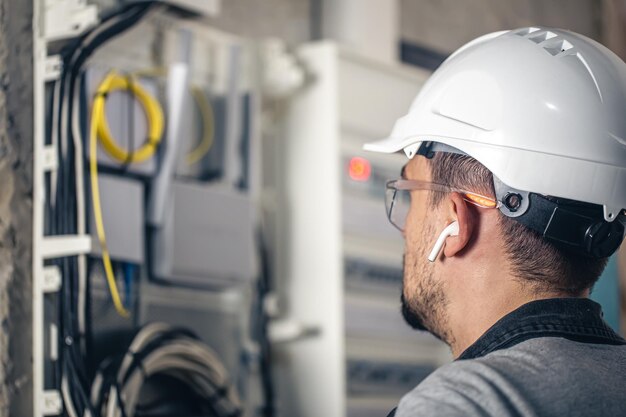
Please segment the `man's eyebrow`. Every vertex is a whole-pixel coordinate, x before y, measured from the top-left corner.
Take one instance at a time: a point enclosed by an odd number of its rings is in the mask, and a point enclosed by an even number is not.
[[[404,165],[401,170],[401,178],[406,180],[407,179],[406,174],[406,165]]]

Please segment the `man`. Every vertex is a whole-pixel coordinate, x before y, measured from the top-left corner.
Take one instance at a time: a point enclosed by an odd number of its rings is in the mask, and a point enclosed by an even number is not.
[[[401,400],[394,416],[626,416],[626,341],[606,325],[599,306],[587,298],[610,256],[617,250],[624,237],[626,197],[626,64],[602,45],[575,33],[556,29],[527,28],[487,35],[470,43],[452,55],[432,76],[409,109],[409,113],[397,122],[389,139],[366,145],[370,151],[393,152],[403,150],[410,159],[403,169],[401,179],[387,183],[387,211],[390,221],[403,232],[406,241],[402,303],[404,317],[414,328],[427,330],[448,344],[456,360],[434,372]]]

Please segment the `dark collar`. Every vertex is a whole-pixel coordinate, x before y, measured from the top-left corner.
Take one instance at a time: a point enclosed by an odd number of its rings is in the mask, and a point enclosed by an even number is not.
[[[626,344],[626,341],[612,330],[603,319],[600,305],[586,298],[555,298],[535,301],[525,304],[502,318],[489,329],[473,344],[460,355],[458,360],[478,358],[497,350],[507,348],[527,340],[540,337],[561,337],[578,342],[617,345]]]

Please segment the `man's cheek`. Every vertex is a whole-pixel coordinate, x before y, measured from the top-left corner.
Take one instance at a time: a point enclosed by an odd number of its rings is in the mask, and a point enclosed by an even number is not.
[[[410,252],[405,254],[404,258],[403,273],[403,293],[407,299],[411,299],[412,295],[416,289],[416,282],[417,278],[415,268],[415,254]]]

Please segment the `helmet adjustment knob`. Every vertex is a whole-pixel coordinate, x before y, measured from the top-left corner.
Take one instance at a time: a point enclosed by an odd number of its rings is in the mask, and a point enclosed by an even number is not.
[[[523,197],[519,194],[517,193],[509,193],[505,196],[504,201],[504,203],[507,208],[512,212],[516,212],[521,206]]]

